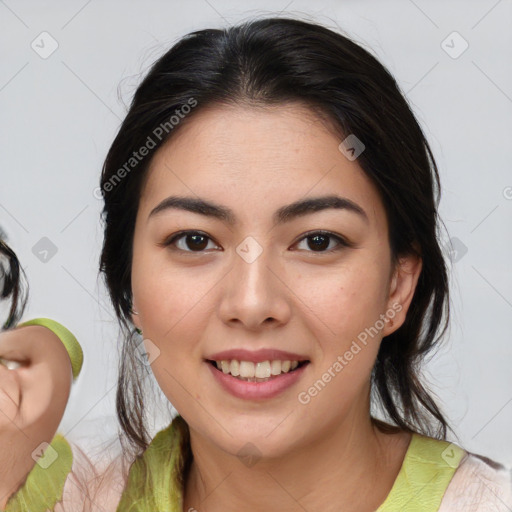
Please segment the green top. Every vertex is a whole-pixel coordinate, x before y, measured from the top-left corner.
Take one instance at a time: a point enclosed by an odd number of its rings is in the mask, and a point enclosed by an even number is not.
[[[182,469],[185,460],[176,449],[188,445],[188,429],[184,420],[179,415],[167,429],[159,432],[142,456],[132,464],[127,484],[117,510],[119,512],[152,512],[156,510],[164,510],[168,512],[182,512],[183,482],[175,479],[181,474],[176,468],[179,464]],[[410,512],[436,512],[439,508],[443,496],[455,472],[466,452],[456,445],[417,434],[413,434],[399,473],[389,494],[384,502],[375,512],[395,512],[403,510]]]
[[[401,468],[392,488],[386,499],[376,512],[395,512],[403,510],[410,512],[433,512],[439,509],[443,496],[456,470],[466,453],[463,449],[451,443],[434,439],[417,434],[413,434]]]

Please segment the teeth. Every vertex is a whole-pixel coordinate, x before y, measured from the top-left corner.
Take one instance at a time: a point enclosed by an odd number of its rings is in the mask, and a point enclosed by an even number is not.
[[[283,361],[277,360],[254,363],[250,361],[226,360],[215,361],[216,367],[224,373],[237,377],[243,380],[247,380],[256,381],[253,379],[260,379],[267,380],[273,376],[277,376],[282,373],[286,373],[297,368],[300,362],[296,361]]]
[[[241,361],[239,367],[240,373],[240,377],[247,378],[251,378],[255,377],[255,366],[253,362],[245,361]]]
[[[271,376],[271,371],[270,362],[268,361],[263,361],[265,362],[260,362],[256,363],[255,373],[255,377],[260,378],[267,378]]]
[[[277,360],[278,361],[272,361],[271,364],[271,374],[275,376],[275,375],[279,375],[281,372],[281,361]]]
[[[231,375],[235,376],[239,376],[240,374],[240,365],[239,361],[233,360],[232,359],[230,366],[230,371]]]

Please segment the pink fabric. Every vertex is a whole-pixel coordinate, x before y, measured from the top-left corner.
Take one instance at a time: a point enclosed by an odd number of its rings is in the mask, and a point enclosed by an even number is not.
[[[512,512],[512,468],[501,465],[487,458],[474,454],[469,453],[461,462],[452,479],[447,489],[438,512]]]

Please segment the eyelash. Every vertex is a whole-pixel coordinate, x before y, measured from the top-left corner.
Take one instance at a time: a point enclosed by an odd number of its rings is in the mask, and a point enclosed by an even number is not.
[[[330,232],[321,230],[317,231],[308,232],[293,245],[318,235],[333,239],[339,244],[335,247],[327,250],[319,251],[308,250],[308,252],[323,254],[328,254],[346,248],[354,246],[343,238]],[[199,235],[213,241],[206,233],[200,231],[190,230],[185,230],[174,234],[167,238],[164,242],[158,245],[165,247],[168,247],[172,245],[177,241],[191,235]],[[175,248],[171,249],[186,253],[199,254],[205,252],[204,250],[196,251]]]

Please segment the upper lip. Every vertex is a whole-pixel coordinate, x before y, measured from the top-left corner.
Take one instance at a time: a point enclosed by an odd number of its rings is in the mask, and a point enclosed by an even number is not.
[[[263,349],[252,351],[245,349],[231,349],[210,355],[205,359],[216,361],[228,360],[249,361],[256,363],[258,362],[278,360],[285,361],[305,361],[309,359],[306,356],[295,353],[274,349]]]

